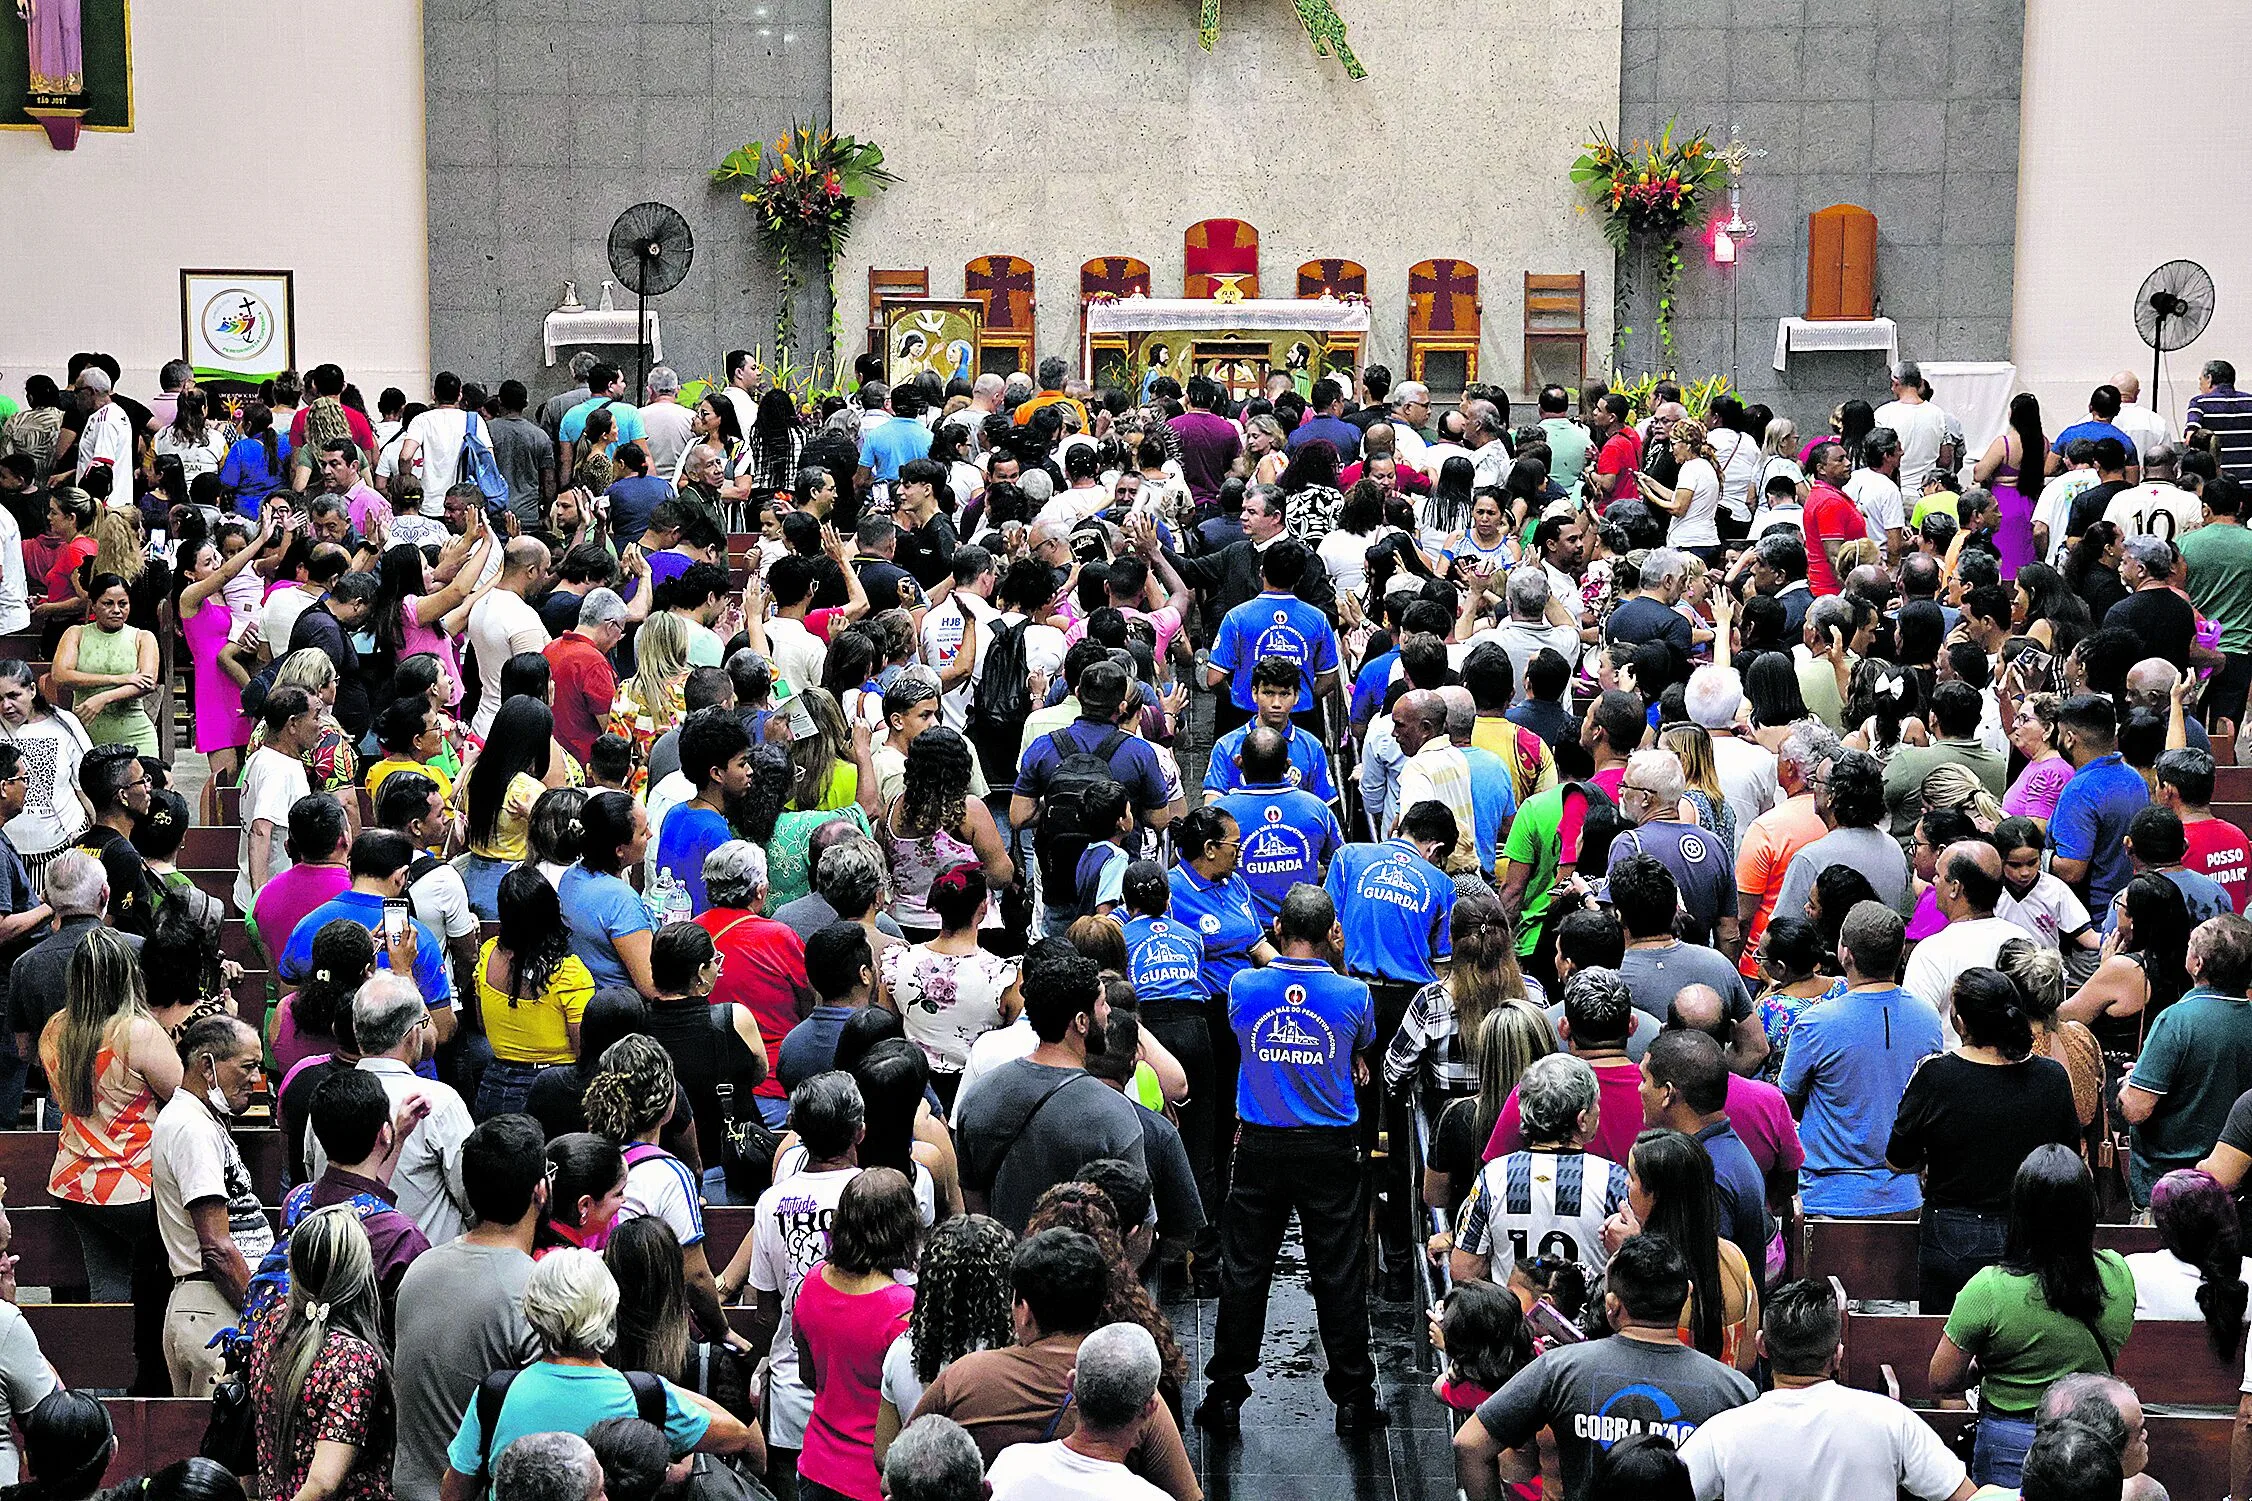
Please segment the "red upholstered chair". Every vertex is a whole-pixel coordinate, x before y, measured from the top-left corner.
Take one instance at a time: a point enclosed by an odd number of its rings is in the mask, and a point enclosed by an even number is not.
[[[1464,260],[1436,259],[1419,262],[1409,270],[1408,355],[1409,378],[1430,386],[1436,391],[1459,391],[1476,380],[1482,317],[1478,268]]]
[[[985,310],[980,342],[980,371],[1006,375],[1034,367],[1034,269],[1030,261],[1011,255],[985,255],[967,261],[964,271],[965,295],[979,299]]]
[[[1251,224],[1235,219],[1205,219],[1189,226],[1184,240],[1184,296],[1188,298],[1210,298],[1230,279],[1246,300],[1260,297],[1258,278],[1258,232]]]
[[[1086,342],[1087,308],[1089,301],[1100,294],[1122,299],[1131,296],[1149,296],[1152,288],[1151,269],[1145,261],[1129,256],[1104,256],[1084,262],[1080,274],[1080,329],[1082,342]],[[1129,348],[1127,340],[1120,335],[1105,335],[1096,339],[1089,353],[1098,368],[1105,353],[1124,358]]]

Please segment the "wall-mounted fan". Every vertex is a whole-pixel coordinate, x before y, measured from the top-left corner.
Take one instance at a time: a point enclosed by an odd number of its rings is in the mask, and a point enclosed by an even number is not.
[[[637,372],[632,398],[638,403],[644,396],[648,354],[647,298],[672,290],[683,280],[693,262],[694,244],[689,224],[677,210],[654,201],[635,204],[621,213],[610,229],[607,243],[610,266],[621,285],[637,295]]]
[[[2153,350],[2153,374],[2149,397],[2154,406],[2159,399],[2160,360],[2164,353],[2188,346],[2206,330],[2214,311],[2216,291],[2212,276],[2201,265],[2183,258],[2164,263],[2147,276],[2135,297],[2134,317],[2138,333]]]

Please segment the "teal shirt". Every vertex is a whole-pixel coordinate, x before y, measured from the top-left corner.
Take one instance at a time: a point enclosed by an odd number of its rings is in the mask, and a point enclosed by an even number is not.
[[[2198,986],[2157,1017],[2128,1083],[2160,1098],[2151,1118],[2132,1130],[2133,1155],[2153,1176],[2178,1168],[2195,1167],[2219,1137],[2233,1102],[2252,1088],[2252,1003]]]
[[[2252,653],[2252,530],[2229,520],[2217,520],[2184,535],[2179,545],[2187,566],[2187,581],[2190,598],[2201,615],[2221,623],[2220,649],[2226,653]]]
[[[478,1475],[481,1455],[488,1454],[495,1465],[513,1440],[526,1435],[559,1431],[581,1435],[604,1418],[638,1416],[631,1386],[622,1373],[605,1367],[571,1366],[542,1361],[525,1368],[513,1381],[499,1412],[492,1444],[485,1446],[476,1400],[472,1396],[447,1456],[448,1466],[464,1476]],[[678,1387],[667,1381],[665,1434],[675,1459],[692,1452],[708,1430],[710,1418],[687,1402]]]

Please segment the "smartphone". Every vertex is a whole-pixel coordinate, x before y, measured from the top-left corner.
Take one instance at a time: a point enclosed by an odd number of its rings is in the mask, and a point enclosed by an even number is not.
[[[1547,1298],[1536,1300],[1526,1317],[1537,1337],[1555,1344],[1575,1344],[1586,1341],[1586,1333],[1571,1321]]]
[[[2014,659],[2020,681],[2030,681],[2037,677],[2045,679],[2051,672],[2055,661],[2049,653],[2037,647],[2028,647]]]
[[[398,943],[407,930],[410,912],[408,900],[403,897],[384,898],[382,916],[386,946]]]

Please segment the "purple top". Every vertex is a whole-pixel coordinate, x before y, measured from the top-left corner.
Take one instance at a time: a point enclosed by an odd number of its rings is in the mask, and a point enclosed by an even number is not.
[[[312,1186],[308,1210],[314,1210],[350,1201],[356,1194],[369,1194],[395,1207],[366,1215],[359,1220],[371,1243],[374,1272],[380,1289],[393,1290],[413,1259],[429,1248],[429,1242],[413,1221],[395,1208],[396,1198],[390,1187],[331,1165]]]
[[[1937,906],[1936,887],[1936,883],[1926,887],[1918,900],[1913,914],[1906,927],[1905,936],[1909,941],[1921,941],[1943,930],[1947,925],[1947,919]]]
[[[2010,816],[2029,816],[2046,820],[2053,816],[2060,794],[2073,775],[2071,764],[2062,755],[2051,753],[2029,763],[2008,789],[2003,799],[2004,813]]]

